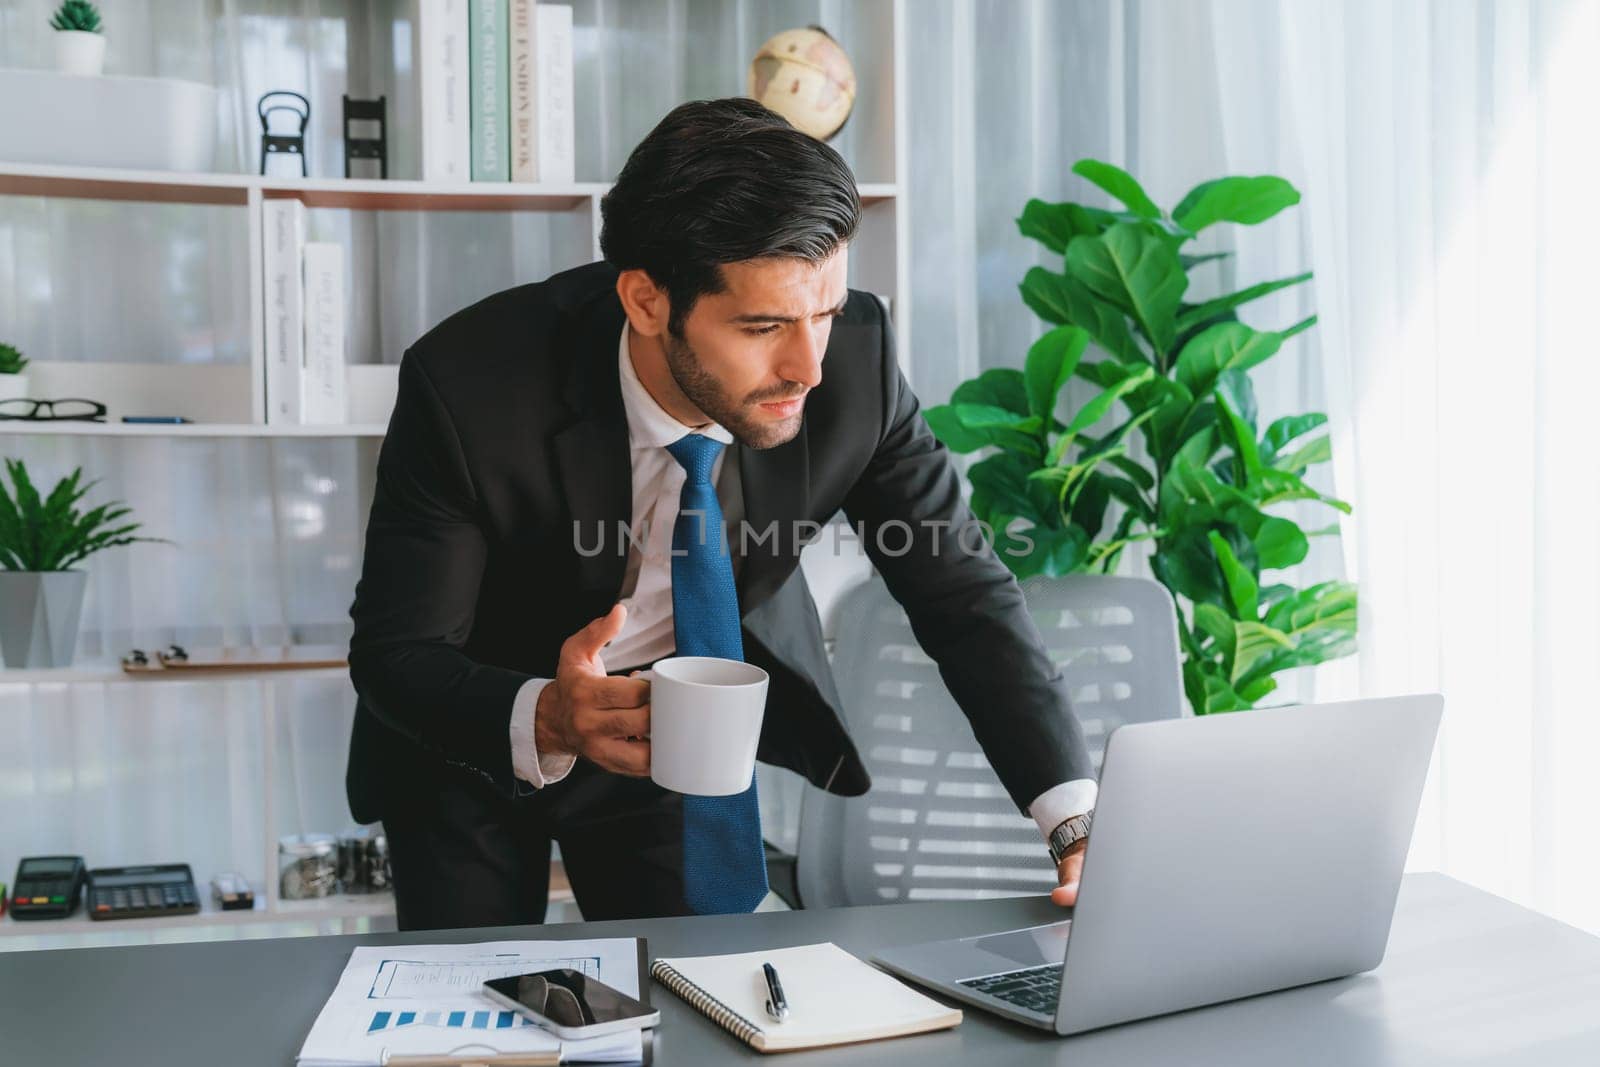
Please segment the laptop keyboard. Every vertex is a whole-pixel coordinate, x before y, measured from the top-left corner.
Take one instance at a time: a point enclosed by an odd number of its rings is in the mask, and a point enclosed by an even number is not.
[[[1059,1002],[1063,967],[1060,963],[981,977],[961,980],[957,984],[1028,1010],[1054,1016]]]

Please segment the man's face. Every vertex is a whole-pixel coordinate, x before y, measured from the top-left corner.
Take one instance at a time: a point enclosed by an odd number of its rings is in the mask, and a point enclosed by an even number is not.
[[[661,335],[667,364],[678,387],[698,409],[751,448],[771,448],[791,440],[800,428],[806,394],[821,381],[821,366],[835,316],[841,314],[846,299],[847,247],[842,247],[821,265],[789,257],[752,260],[722,265],[726,291],[700,297],[685,321],[681,338],[668,331]]]

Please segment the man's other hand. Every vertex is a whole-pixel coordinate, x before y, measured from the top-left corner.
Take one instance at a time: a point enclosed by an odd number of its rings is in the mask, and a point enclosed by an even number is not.
[[[1063,906],[1073,906],[1076,902],[1087,842],[1087,838],[1074,843],[1062,858],[1058,866],[1058,887],[1051,891],[1051,901]]]
[[[607,676],[599,650],[622,630],[627,609],[619,602],[606,616],[596,619],[563,642],[555,677],[540,693],[534,716],[535,745],[539,754],[582,756],[609,772],[640,777],[650,774],[650,721],[649,682],[640,678]]]

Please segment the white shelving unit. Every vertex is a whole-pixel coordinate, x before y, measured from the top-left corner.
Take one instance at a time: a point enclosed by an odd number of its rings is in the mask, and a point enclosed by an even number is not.
[[[393,403],[398,352],[349,352],[349,424],[336,426],[266,425],[263,286],[261,270],[262,206],[268,199],[299,198],[309,209],[360,212],[533,212],[557,217],[556,271],[599,258],[600,202],[611,184],[597,180],[558,185],[502,183],[437,184],[411,180],[360,180],[126,170],[0,162],[0,195],[234,209],[246,236],[249,325],[248,359],[231,362],[92,362],[35,357],[29,367],[33,396],[98,398],[108,404],[107,422],[0,423],[0,442],[9,436],[115,437],[137,449],[148,439],[349,439],[369,479]],[[94,695],[120,687],[258,685],[265,841],[256,911],[203,912],[191,917],[95,922],[83,916],[47,924],[0,920],[0,949],[325,932],[338,924],[384,923],[393,912],[389,894],[305,902],[278,901],[276,890],[278,819],[272,799],[280,709],[279,679],[335,678],[342,669],[263,672],[219,678],[129,678],[113,663],[85,663],[65,670],[0,670],[0,689],[29,686],[28,705],[69,686]],[[907,177],[907,0],[866,0],[843,7],[820,0],[813,13],[793,4],[767,12],[793,26],[818,20],[849,31],[841,37],[861,76],[861,92],[851,124],[861,172],[875,180],[859,185],[863,223],[850,251],[850,286],[892,296],[900,360],[910,365],[909,216],[904,190]],[[831,591],[866,568],[860,561],[807,554],[806,564],[827,619]],[[779,25],[763,31],[742,15],[736,22],[748,55]],[[187,415],[192,424],[124,424],[124,415]],[[203,897],[212,871],[194,871]],[[570,901],[570,889],[552,891],[552,904]],[[617,56],[626,56],[631,46],[619,41]],[[674,101],[661,100],[663,115]]]
[[[263,292],[260,277],[261,205],[267,199],[298,198],[309,208],[369,211],[524,211],[565,213],[580,217],[590,237],[589,258],[599,258],[600,202],[611,184],[590,182],[556,186],[521,183],[440,184],[401,180],[313,179],[26,165],[0,163],[0,195],[242,207],[249,231],[251,344],[249,364],[108,363],[38,359],[29,366],[37,395],[107,397],[107,422],[17,427],[23,433],[102,433],[165,437],[175,436],[358,437],[382,436],[394,398],[396,366],[379,361],[351,363],[347,368],[350,424],[342,426],[268,426],[266,420]],[[898,187],[890,182],[858,185],[863,208],[862,232],[852,250],[852,285],[894,295],[898,319],[909,304],[899,285],[907,274]],[[193,424],[123,424],[123,414],[184,414]]]

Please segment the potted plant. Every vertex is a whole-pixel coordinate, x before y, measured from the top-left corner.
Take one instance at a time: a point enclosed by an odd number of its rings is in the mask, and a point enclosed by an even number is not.
[[[80,75],[99,75],[103,68],[106,46],[99,10],[88,0],[64,0],[49,23],[55,31],[56,66],[61,73]]]
[[[1053,326],[1028,351],[1024,369],[996,368],[958,386],[949,404],[927,410],[928,424],[953,452],[992,451],[969,469],[972,509],[994,532],[998,554],[1019,575],[1112,571],[1127,545],[1149,541],[1153,575],[1174,594],[1187,695],[1196,714],[1248,709],[1274,691],[1278,672],[1349,655],[1355,649],[1357,594],[1354,584],[1331,580],[1300,588],[1262,576],[1304,560],[1310,535],[1337,534],[1337,525],[1309,532],[1280,512],[1283,504],[1299,501],[1348,513],[1350,505],[1324,495],[1305,480],[1309,468],[1332,459],[1322,413],[1289,415],[1261,428],[1249,372],[1316,321],[1314,315],[1280,330],[1256,329],[1240,321],[1237,310],[1252,300],[1308,281],[1308,272],[1203,299],[1190,294],[1190,271],[1229,253],[1193,253],[1183,246],[1210,225],[1262,223],[1301,199],[1290,183],[1274,176],[1223,178],[1198,185],[1169,214],[1153,203],[1132,176],[1107,163],[1083,159],[1072,169],[1122,203],[1120,212],[1074,203],[1028,202],[1018,221],[1021,232],[1060,256],[1061,271],[1033,267],[1020,284],[1023,301]],[[1074,376],[1100,388],[1097,396],[1060,421],[1059,392]],[[1091,434],[1109,415],[1113,428]]]
[[[28,393],[28,377],[24,371],[29,362],[15,346],[5,343],[0,343],[0,400],[26,397]]]
[[[0,651],[7,667],[63,667],[72,664],[87,572],[71,568],[94,553],[112,547],[156,539],[132,536],[139,523],[118,524],[131,510],[115,502],[80,511],[77,504],[96,483],[81,484],[81,467],[55,485],[46,497],[39,494],[21,460],[5,459],[12,490],[0,480]]]

